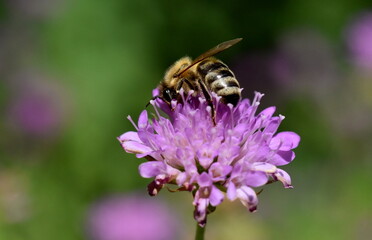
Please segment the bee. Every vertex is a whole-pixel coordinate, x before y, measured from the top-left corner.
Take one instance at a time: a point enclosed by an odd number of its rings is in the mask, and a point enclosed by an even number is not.
[[[179,92],[182,87],[186,93],[192,89],[196,93],[203,93],[205,97],[212,109],[213,119],[214,117],[214,110],[210,93],[214,92],[221,97],[221,101],[226,104],[230,103],[236,106],[241,97],[241,91],[239,83],[235,77],[234,73],[229,69],[227,65],[220,60],[213,57],[215,55],[229,48],[243,39],[241,38],[237,38],[222,43],[200,55],[200,56],[193,60],[189,57],[183,57],[170,66],[166,72],[163,79],[158,86],[159,92],[159,96],[154,97],[162,99],[170,105],[170,103],[173,99],[180,100],[180,96]]]

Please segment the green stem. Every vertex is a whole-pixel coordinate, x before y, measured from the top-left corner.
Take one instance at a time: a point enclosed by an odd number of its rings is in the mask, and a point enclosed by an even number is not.
[[[201,227],[197,222],[197,227],[196,231],[195,240],[204,240],[205,227],[207,226]]]

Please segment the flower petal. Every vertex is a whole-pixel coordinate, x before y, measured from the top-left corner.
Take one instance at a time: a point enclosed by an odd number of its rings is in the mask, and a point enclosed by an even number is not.
[[[270,163],[274,165],[279,166],[285,165],[291,162],[295,157],[295,153],[292,151],[278,151],[269,161]]]
[[[254,190],[251,188],[247,186],[243,186],[237,189],[237,195],[243,205],[247,207],[249,211],[253,212],[256,210],[258,202],[257,196]]]
[[[255,162],[257,163],[253,163],[250,167],[251,170],[255,171],[259,171],[268,173],[272,173],[276,172],[277,169],[275,165],[269,163],[261,162]]]
[[[274,106],[270,106],[272,107],[269,107],[260,112],[260,114],[258,115],[265,116],[265,118],[271,118],[275,111],[276,111],[276,107]]]
[[[277,130],[282,120],[282,118],[280,117],[273,117],[266,127],[264,131],[265,135],[272,136]]]
[[[160,174],[164,173],[166,169],[164,162],[152,161],[151,162],[147,162],[140,164],[139,168],[139,172],[142,177],[146,178],[150,178],[155,177]]]
[[[131,141],[142,142],[139,137],[137,132],[136,132],[131,131],[127,132],[121,135],[117,138],[121,143],[127,141]]]
[[[212,180],[210,176],[205,172],[203,172],[203,173],[199,175],[198,179],[198,183],[200,187],[207,187],[212,185]]]
[[[152,152],[153,150],[149,147],[139,142],[131,141],[126,141],[122,143],[122,146],[126,152],[131,153],[139,154],[148,153]]]
[[[224,199],[224,195],[223,192],[216,187],[214,186],[212,186],[211,193],[209,197],[210,203],[212,206],[216,206],[222,203],[223,199]]]
[[[178,186],[179,186],[183,185],[186,181],[187,180],[187,176],[186,172],[182,172],[178,174],[176,178],[176,182]]]
[[[152,90],[152,96],[155,97],[160,95],[160,92],[158,88],[156,88]]]
[[[138,124],[139,129],[143,129],[147,127],[148,123],[148,115],[146,110],[142,111],[139,117]]]
[[[245,177],[245,182],[248,186],[257,187],[261,186],[266,184],[268,180],[268,176],[265,174],[267,173],[255,171],[250,171],[252,172],[248,172]]]
[[[217,156],[218,152],[213,150],[215,150],[216,149],[211,146],[204,144],[198,150],[196,154],[198,158],[200,164],[204,169],[208,169],[210,165],[213,161],[216,156]]]
[[[297,147],[300,141],[300,136],[297,134],[293,132],[280,132],[273,137],[269,145],[271,149],[275,150],[288,151]]]
[[[207,208],[209,204],[209,200],[204,198],[196,198],[198,196],[196,196],[194,202],[195,207],[194,214],[194,219],[198,222],[200,226],[204,227],[206,223],[207,213]]]
[[[282,182],[285,188],[293,188],[293,186],[291,184],[291,179],[288,173],[281,169],[277,169],[276,173],[274,173],[275,178]]]
[[[226,195],[227,193],[227,198],[232,201],[234,201],[237,197],[236,187],[234,183],[230,182],[228,185]]]
[[[212,178],[214,182],[221,181],[225,180],[227,175],[232,171],[232,166],[228,165],[224,165],[218,162],[216,162],[212,164],[209,169],[208,172]]]

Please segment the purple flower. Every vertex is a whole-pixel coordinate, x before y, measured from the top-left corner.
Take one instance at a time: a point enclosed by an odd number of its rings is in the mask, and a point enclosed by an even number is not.
[[[137,125],[133,123],[137,131],[126,132],[118,138],[126,152],[135,153],[138,158],[145,158],[149,160],[139,166],[139,174],[145,178],[155,178],[148,186],[150,195],[155,195],[167,184],[177,185],[179,191],[184,190],[192,192],[194,197],[193,203],[195,207],[194,217],[202,227],[206,222],[207,214],[224,200],[224,192],[229,200],[239,199],[250,211],[255,211],[258,203],[257,194],[253,189],[278,180],[282,182],[285,188],[292,188],[289,174],[276,167],[288,164],[296,157],[292,150],[298,146],[300,138],[295,132],[276,132],[284,116],[273,116],[276,107],[269,107],[257,114],[256,112],[263,94],[256,92],[252,103],[247,99],[242,100],[235,108],[230,104],[226,105],[220,102],[220,97],[213,93],[213,102],[216,112],[216,125],[212,122],[211,109],[203,96],[195,96],[192,92],[184,95],[182,91],[183,103],[171,102],[172,109],[160,99],[151,102],[157,115],[149,121],[146,109],[141,113]],[[159,114],[159,108],[168,115],[169,119]]]
[[[48,78],[46,78],[40,74],[29,72],[24,72],[12,78],[12,81],[10,85],[11,93],[12,93],[7,108],[7,118],[10,128],[25,135],[29,135],[33,137],[48,138],[58,135],[66,122],[69,112],[68,100],[65,95],[63,86],[54,83]]]
[[[145,240],[149,239],[158,240],[166,240],[177,239],[177,228],[179,228],[176,218],[164,204],[157,202],[138,196],[131,196],[119,195],[105,199],[93,205],[88,214],[87,230],[91,240],[121,240],[125,239],[130,240]]]
[[[45,100],[42,96],[32,95],[31,94],[22,96],[14,102],[12,104],[10,112],[13,120],[14,118],[14,123],[25,131],[37,135],[42,135],[51,134],[53,129],[58,128],[59,122],[58,109],[53,108],[51,101]]]
[[[367,12],[362,14],[355,19],[346,30],[346,38],[348,46],[352,55],[352,59],[357,65],[367,69],[372,67],[372,43],[371,45],[372,39],[372,12]]]

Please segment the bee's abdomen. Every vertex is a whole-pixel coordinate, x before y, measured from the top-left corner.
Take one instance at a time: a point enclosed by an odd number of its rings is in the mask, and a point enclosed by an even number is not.
[[[199,64],[197,69],[202,78],[207,86],[214,92],[218,95],[222,97],[222,101],[225,103],[230,103],[236,105],[240,98],[240,86],[233,73],[224,63],[216,59],[210,60],[206,59]]]

